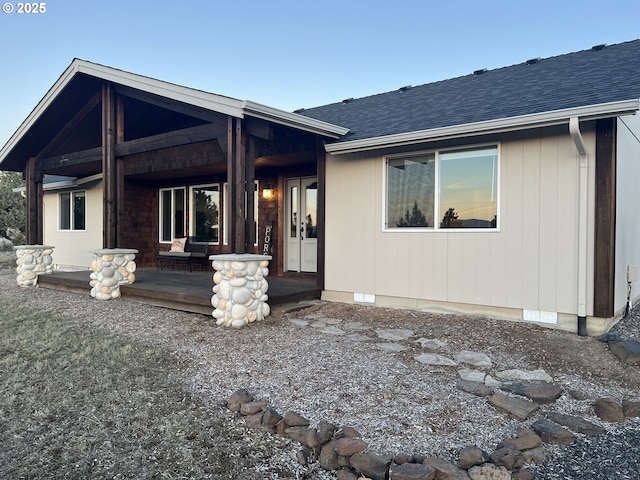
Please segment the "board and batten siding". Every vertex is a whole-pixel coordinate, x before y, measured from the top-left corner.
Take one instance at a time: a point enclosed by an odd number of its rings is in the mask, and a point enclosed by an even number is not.
[[[627,281],[626,272],[629,265],[635,265],[640,276],[640,137],[640,115],[622,117],[617,121],[616,178],[616,217],[615,221],[616,231],[615,249],[616,253],[615,268],[615,282],[614,309],[616,313],[624,310],[627,299]],[[631,297],[632,303],[636,304],[640,299],[640,280],[632,281]]]
[[[61,270],[85,270],[90,267],[92,259],[91,250],[102,248],[103,212],[103,192],[102,183],[89,187],[76,189],[75,191],[83,190],[87,193],[85,198],[86,218],[86,230],[80,231],[62,231],[58,229],[59,203],[59,194],[64,191],[56,191],[44,192],[43,198],[44,210],[44,243],[55,247],[52,256],[54,264]]]
[[[438,310],[495,313],[508,318],[520,318],[523,309],[573,315],[577,314],[578,262],[578,201],[579,157],[566,125],[503,135],[498,143],[500,168],[499,231],[384,231],[384,198],[385,152],[377,151],[327,156],[326,235],[326,270],[324,298],[352,302],[354,293],[375,294],[378,305]],[[593,304],[593,255],[588,260],[588,306]],[[593,150],[595,139],[592,124],[582,125],[585,142]],[[590,188],[588,204],[589,218],[593,218],[594,198]],[[394,151],[392,153],[428,150],[428,146]],[[589,165],[589,186],[594,182],[593,165]],[[593,247],[593,232],[588,237],[589,252]],[[456,146],[449,141],[448,147]]]

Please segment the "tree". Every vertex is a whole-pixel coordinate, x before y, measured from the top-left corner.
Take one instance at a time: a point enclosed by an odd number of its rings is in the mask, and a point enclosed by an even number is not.
[[[397,227],[413,227],[417,226],[424,227],[428,226],[427,221],[425,216],[418,207],[415,201],[411,214],[408,209],[405,214],[404,218],[400,218],[397,223]]]
[[[445,213],[441,222],[440,228],[456,228],[461,226],[462,222],[458,219],[458,215],[455,211],[455,208],[449,208]]]
[[[0,236],[7,236],[7,229],[14,229],[18,230],[23,234],[26,229],[26,199],[21,195],[12,189],[23,185],[22,176],[20,172],[12,172],[0,171]]]

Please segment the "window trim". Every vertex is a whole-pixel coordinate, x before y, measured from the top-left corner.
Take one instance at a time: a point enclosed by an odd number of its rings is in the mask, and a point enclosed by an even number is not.
[[[175,214],[174,216],[175,207],[174,203],[175,197],[173,193],[174,192],[182,189],[184,193],[183,200],[183,210],[184,214],[183,227],[183,232],[187,232],[186,226],[187,222],[187,214],[186,187],[183,186],[177,187],[159,188],[158,192],[158,206],[159,204],[158,213],[158,240],[160,244],[170,244],[174,241],[175,225]],[[162,240],[163,214],[164,214],[162,192],[171,191],[171,208],[172,212],[171,217],[171,240]]]
[[[487,233],[501,232],[501,142],[488,142],[486,143],[413,151],[387,155],[383,155],[382,170],[382,211],[381,227],[383,233],[416,232],[424,233],[431,232],[460,233],[464,232]],[[441,228],[439,220],[440,200],[440,153],[468,150],[480,150],[495,146],[497,152],[496,167],[496,212],[497,218],[496,227],[492,228]],[[388,203],[388,160],[404,158],[422,157],[431,154],[435,155],[434,190],[434,227],[387,227]]]
[[[57,212],[58,212],[57,229],[60,232],[87,232],[87,190],[69,190],[71,191],[59,192],[57,198],[58,205]],[[80,229],[75,228],[75,223],[74,200],[75,195],[81,193],[83,194],[84,202],[84,228]],[[62,195],[70,195],[69,210],[69,228],[62,228]]]

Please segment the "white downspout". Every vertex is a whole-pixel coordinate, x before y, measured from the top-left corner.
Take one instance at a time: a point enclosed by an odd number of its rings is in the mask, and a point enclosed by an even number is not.
[[[588,245],[588,173],[589,159],[585,143],[580,130],[579,121],[578,117],[571,117],[569,121],[569,130],[579,156],[578,213],[578,281],[577,303],[578,323],[577,329],[580,336],[587,336],[586,320],[587,310],[587,285]]]

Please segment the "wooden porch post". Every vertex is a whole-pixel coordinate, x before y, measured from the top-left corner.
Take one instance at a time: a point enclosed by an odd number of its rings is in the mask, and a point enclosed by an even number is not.
[[[254,137],[249,136],[248,140],[249,148],[245,160],[245,170],[246,200],[245,244],[245,253],[251,250],[256,240],[256,228],[254,215],[255,211],[254,204],[254,195],[256,195],[255,188],[255,167],[256,149]]]
[[[43,189],[42,176],[37,167],[37,162],[35,157],[30,157],[27,162],[25,170],[26,190],[26,203],[27,211],[26,228],[27,244],[43,244]]]
[[[126,248],[124,237],[125,230],[123,226],[126,216],[125,208],[124,173],[124,159],[121,157],[115,159],[116,175],[116,248]],[[117,94],[115,120],[116,132],[115,145],[119,144],[124,142],[124,106],[121,97]]]
[[[230,229],[229,236],[229,241],[232,253],[246,253],[246,227],[247,211],[246,207],[247,199],[247,179],[245,147],[246,139],[242,120],[229,117],[228,122],[228,141],[227,170],[230,206],[229,210],[231,218],[226,221]]]
[[[316,138],[316,153],[317,175],[318,187],[317,210],[317,223],[318,227],[317,238],[317,262],[316,285],[318,289],[324,289],[325,267],[325,251],[326,213],[325,209],[326,191],[326,157],[324,143],[320,138]]]
[[[108,83],[104,83],[102,89],[102,154],[103,192],[103,248],[115,248],[117,240],[117,195],[116,191],[117,179],[117,168],[115,158],[115,147],[116,129],[115,120],[116,116],[115,111],[115,97],[113,87]]]

